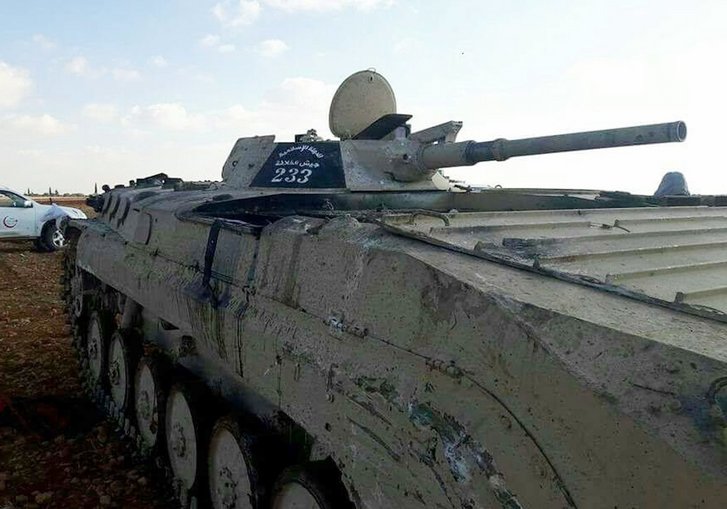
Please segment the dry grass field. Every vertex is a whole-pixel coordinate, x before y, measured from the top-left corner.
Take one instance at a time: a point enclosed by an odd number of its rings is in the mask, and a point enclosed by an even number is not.
[[[39,203],[46,204],[53,202],[60,205],[81,208],[85,207],[85,198],[74,196],[55,196],[53,197],[32,197],[32,199]]]
[[[75,357],[72,350],[70,333],[59,297],[62,253],[37,253],[30,243],[0,242],[0,508],[24,508],[167,507],[153,473],[133,461],[126,447],[83,395],[78,380]],[[62,203],[72,206],[81,206],[77,200]]]

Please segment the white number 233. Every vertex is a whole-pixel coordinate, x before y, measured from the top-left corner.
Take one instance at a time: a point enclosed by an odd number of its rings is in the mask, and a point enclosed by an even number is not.
[[[279,182],[294,183],[292,182],[303,184],[308,182],[310,177],[312,174],[312,170],[308,169],[304,169],[300,170],[296,168],[288,168],[280,167],[275,169],[275,175],[271,180],[272,183],[281,183]]]

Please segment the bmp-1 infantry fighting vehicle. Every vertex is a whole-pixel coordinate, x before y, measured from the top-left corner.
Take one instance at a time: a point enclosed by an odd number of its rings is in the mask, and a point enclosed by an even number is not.
[[[509,141],[455,142],[461,123],[451,122],[411,133],[408,115],[398,114],[390,85],[372,70],[348,77],[333,99],[329,127],[340,140],[323,142],[312,130],[290,142],[263,136],[238,139],[224,165],[221,183],[184,183],[161,174],[103,194],[97,220],[69,222],[65,290],[86,385],[145,451],[167,461],[182,499],[221,508],[399,508],[727,507],[727,212],[720,197],[648,197],[615,192],[472,188],[447,181],[438,169],[518,156],[684,140],[687,129],[682,122]]]

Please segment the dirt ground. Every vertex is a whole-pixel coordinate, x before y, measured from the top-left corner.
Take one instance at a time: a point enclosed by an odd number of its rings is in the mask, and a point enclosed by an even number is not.
[[[0,242],[0,508],[85,508],[108,507],[151,508],[172,506],[165,498],[155,473],[132,459],[130,451],[84,396],[79,384],[76,363],[71,344],[70,329],[66,322],[60,297],[61,253],[39,253],[34,251],[31,243]]]

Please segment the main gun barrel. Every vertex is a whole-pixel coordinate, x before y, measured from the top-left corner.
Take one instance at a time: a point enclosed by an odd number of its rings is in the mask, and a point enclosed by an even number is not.
[[[420,161],[425,168],[438,168],[469,165],[485,161],[503,161],[511,157],[594,149],[684,141],[687,133],[686,123],[680,121],[675,122],[584,132],[564,134],[514,140],[501,139],[485,142],[464,142],[430,145],[424,148],[420,156]]]

